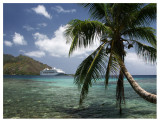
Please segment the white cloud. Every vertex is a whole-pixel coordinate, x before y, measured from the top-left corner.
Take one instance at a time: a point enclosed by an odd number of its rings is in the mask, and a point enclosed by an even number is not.
[[[127,54],[125,58],[125,62],[128,64],[133,65],[137,66],[135,65],[139,66],[137,65],[142,66],[148,64],[140,57],[134,52],[131,52],[127,53]]]
[[[43,51],[32,51],[30,52],[23,53],[26,55],[31,57],[35,57],[40,58],[46,55],[45,54]]]
[[[69,50],[70,46],[70,44],[66,44],[66,39],[64,35],[64,32],[67,26],[67,25],[65,26],[60,26],[54,33],[54,37],[52,38],[48,38],[47,35],[38,33],[38,32],[34,34],[33,33],[33,37],[34,37],[36,41],[35,44],[39,49],[48,53],[52,56],[59,57],[67,57],[68,55]],[[100,43],[98,42],[96,42],[95,45],[91,46],[92,48],[81,49],[74,51],[73,56],[72,54],[73,58],[75,56],[86,55],[84,56],[89,55],[86,53],[90,53],[89,52],[94,50],[98,47]]]
[[[53,18],[52,17],[46,10],[46,8],[42,5],[38,5],[37,7],[31,9],[38,14],[42,15],[49,19]]]
[[[27,45],[27,43],[24,39],[23,35],[20,34],[15,32],[14,36],[13,37],[13,43],[17,45]]]
[[[48,25],[45,23],[41,23],[37,24],[39,27],[46,27]]]
[[[30,31],[34,30],[34,28],[28,25],[25,25],[22,27],[28,31]]]
[[[148,63],[144,61],[143,58],[138,55],[134,52],[128,52],[125,58],[125,61],[128,63],[137,64],[135,63],[142,64],[146,64]],[[150,63],[149,62],[149,64],[150,64]]]
[[[19,52],[24,53],[26,52],[23,50],[19,50]]]
[[[128,52],[130,53],[127,53],[125,61],[127,62],[131,62],[136,63],[134,62],[138,60],[143,61],[139,59],[138,58],[137,54],[133,52]]]
[[[128,53],[127,54],[127,55],[125,59],[125,63],[128,70],[131,74],[137,74],[141,75],[145,74],[148,75],[152,75],[156,74],[156,65],[154,65],[150,63],[146,63],[143,59],[138,56],[137,55],[135,52],[130,52]]]
[[[55,10],[59,13],[72,13],[76,12],[76,9],[65,10],[63,7],[59,6],[56,6],[51,8]]]
[[[41,34],[37,32],[38,33],[33,34],[34,39],[37,40],[45,40],[49,38],[45,35],[43,34]]]
[[[6,46],[11,47],[12,47],[13,43],[9,41],[5,40],[4,43]]]

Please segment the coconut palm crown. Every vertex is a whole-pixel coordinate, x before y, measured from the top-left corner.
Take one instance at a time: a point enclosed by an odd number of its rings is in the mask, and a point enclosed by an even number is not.
[[[104,86],[107,88],[108,83],[110,74],[113,74],[117,76],[116,99],[121,113],[121,104],[125,103],[124,90],[124,84],[123,82],[124,76],[126,77],[133,88],[141,97],[152,103],[156,103],[156,95],[147,92],[140,87],[132,77],[127,70],[124,64],[126,54],[126,50],[130,49],[134,47],[138,55],[143,58],[146,62],[156,63],[156,31],[149,25],[156,21],[156,4],[134,4],[104,3],[100,4],[96,3],[86,3],[81,5],[88,10],[91,16],[91,19],[85,20],[74,19],[69,22],[65,33],[67,41],[71,43],[69,54],[70,55],[78,48],[85,48],[93,45],[95,41],[93,40],[98,39],[100,43],[99,47],[84,60],[79,66],[76,71],[74,78],[75,83],[76,83],[81,91],[79,103],[81,105],[86,97],[88,93],[89,89],[92,85],[94,81],[105,76],[105,82]]]

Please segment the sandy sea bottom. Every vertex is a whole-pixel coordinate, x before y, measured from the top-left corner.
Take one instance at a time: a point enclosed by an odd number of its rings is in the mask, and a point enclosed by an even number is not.
[[[40,76],[4,76],[3,93],[4,97],[3,98],[3,117],[6,118],[156,118],[156,105],[148,102],[139,97],[132,89],[126,80],[124,85],[125,89],[125,95],[126,103],[123,107],[122,111],[122,115],[119,114],[119,110],[116,106],[116,97],[115,99],[116,84],[115,79],[110,79],[108,88],[109,89],[105,90],[104,83],[104,78],[98,81],[90,88],[89,93],[82,107],[79,107],[78,103],[79,101],[80,92],[75,84],[73,84],[73,77],[67,76],[48,77]],[[135,78],[142,88],[143,88],[149,92],[156,94],[156,76],[144,76],[140,77],[135,75]]]

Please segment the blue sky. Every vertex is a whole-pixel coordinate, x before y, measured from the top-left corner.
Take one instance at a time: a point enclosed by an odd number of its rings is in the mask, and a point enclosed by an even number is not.
[[[54,4],[56,3],[48,4],[32,4],[24,3],[22,4],[11,3],[7,4],[3,4],[3,26],[4,24],[3,33],[3,53],[7,54],[11,54],[17,57],[19,54],[26,55],[32,58],[50,66],[62,69],[67,73],[75,73],[77,66],[82,62],[84,58],[94,50],[98,46],[98,42],[89,49],[84,49],[77,51],[69,58],[68,56],[69,44],[66,44],[66,40],[63,34],[64,31],[68,22],[73,19],[79,19],[84,20],[89,18],[88,12],[78,4]],[[135,74],[139,75],[146,74],[152,74],[152,75],[156,74],[156,65],[148,64],[143,61],[143,60],[138,58],[133,49],[128,52],[126,59],[126,65],[131,74]],[[156,29],[156,25],[155,23],[151,25]]]

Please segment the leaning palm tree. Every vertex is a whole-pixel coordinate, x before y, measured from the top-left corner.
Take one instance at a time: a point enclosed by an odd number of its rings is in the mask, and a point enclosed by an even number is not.
[[[127,70],[124,63],[125,58],[126,54],[126,50],[131,49],[129,48],[135,47],[137,54],[142,57],[146,62],[156,63],[156,42],[155,29],[151,28],[149,23],[156,21],[156,4],[121,4],[117,3],[113,4],[114,3],[102,4],[91,4],[80,4],[88,10],[91,15],[91,19],[86,20],[82,21],[82,20],[75,19],[69,22],[65,33],[67,41],[71,43],[69,54],[70,55],[78,48],[82,48],[91,47],[97,39],[100,41],[99,47],[84,60],[79,66],[76,71],[74,78],[75,82],[81,90],[80,98],[79,103],[81,105],[86,97],[88,93],[89,88],[93,83],[95,81],[105,75],[105,83],[104,85],[107,89],[110,74],[115,74],[117,77],[116,98],[121,114],[121,104],[125,103],[124,90],[124,75],[132,87],[136,92],[138,94],[143,98],[148,101],[152,103],[156,103],[156,95],[149,93],[140,87]]]

